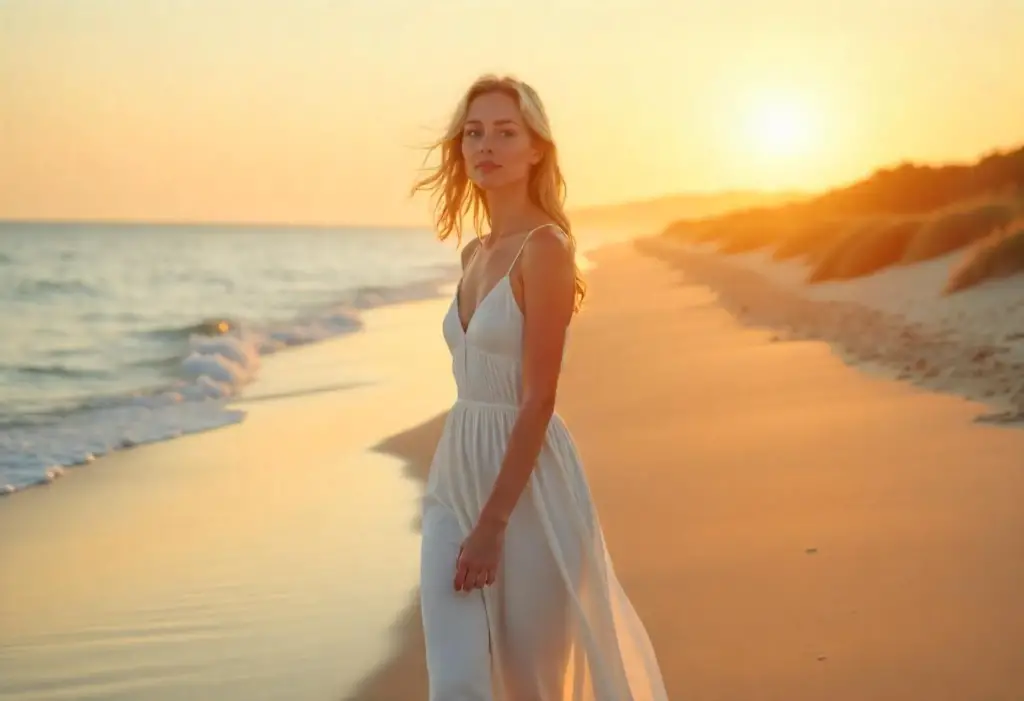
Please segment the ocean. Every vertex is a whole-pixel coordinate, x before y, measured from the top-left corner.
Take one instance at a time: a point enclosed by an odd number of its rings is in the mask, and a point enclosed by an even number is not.
[[[459,271],[454,242],[439,242],[429,229],[73,223],[4,223],[0,230],[0,495],[53,481],[69,468],[85,465],[111,451],[224,426],[244,419],[244,412],[231,407],[231,399],[259,374],[261,358],[273,352],[362,330],[361,313],[368,308],[436,296],[457,279]]]

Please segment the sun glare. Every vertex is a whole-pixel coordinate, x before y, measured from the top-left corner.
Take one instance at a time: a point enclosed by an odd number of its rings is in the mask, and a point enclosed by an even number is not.
[[[747,115],[747,130],[754,147],[766,155],[778,157],[794,156],[804,153],[810,145],[812,134],[812,126],[809,110],[795,99],[778,98],[761,100],[752,106]]]

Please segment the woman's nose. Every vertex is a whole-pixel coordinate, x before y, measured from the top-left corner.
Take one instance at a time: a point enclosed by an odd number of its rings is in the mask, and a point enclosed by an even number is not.
[[[491,152],[493,148],[494,137],[488,133],[484,133],[478,141],[478,150],[481,152]]]

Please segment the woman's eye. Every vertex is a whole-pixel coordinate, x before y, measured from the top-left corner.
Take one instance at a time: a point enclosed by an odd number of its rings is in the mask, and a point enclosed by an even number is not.
[[[481,130],[477,128],[469,128],[464,131],[465,137],[478,138],[482,136]],[[501,136],[508,138],[516,137],[517,132],[513,129],[504,129],[499,132]]]

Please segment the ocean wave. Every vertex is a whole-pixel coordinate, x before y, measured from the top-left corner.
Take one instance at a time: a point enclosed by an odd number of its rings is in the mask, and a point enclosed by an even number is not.
[[[78,280],[70,280],[31,279],[22,281],[17,285],[16,292],[24,298],[44,298],[52,296],[76,296],[80,295],[97,296],[101,294],[100,290],[91,284]]]
[[[213,336],[226,334],[239,328],[241,322],[225,317],[211,317],[197,322],[183,325],[158,328],[139,332],[137,336],[158,340],[165,340],[186,339],[194,335]]]
[[[137,334],[169,350],[181,346],[177,354],[160,353],[155,357],[129,363],[159,368],[166,381],[153,387],[122,394],[93,396],[76,404],[36,413],[0,416],[0,494],[9,494],[30,486],[50,483],[67,468],[85,465],[103,455],[137,445],[171,439],[186,434],[214,429],[244,420],[245,412],[230,407],[230,401],[258,376],[262,358],[283,349],[318,342],[364,329],[361,310],[437,296],[442,285],[450,281],[445,277],[391,287],[368,286],[349,291],[339,304],[298,315],[286,322],[265,323],[209,314],[192,323],[142,331]],[[80,377],[93,372],[64,364],[41,364],[17,368],[22,372]]]
[[[0,366],[0,371],[6,371],[29,376],[37,375],[76,379],[100,379],[110,376],[110,371],[84,368],[78,368],[57,364],[49,365],[34,365]]]

